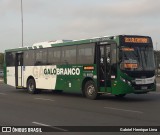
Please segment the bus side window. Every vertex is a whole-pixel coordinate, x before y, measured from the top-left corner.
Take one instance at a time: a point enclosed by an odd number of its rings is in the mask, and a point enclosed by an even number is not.
[[[77,55],[76,50],[76,46],[65,46],[67,47],[62,47],[62,55],[61,60],[62,64],[76,64],[76,53]]]
[[[46,65],[47,63],[47,49],[38,49],[40,50],[35,50],[35,56],[36,54],[35,59],[35,65]]]
[[[18,64],[17,62],[18,66],[23,66],[23,54],[19,54],[18,57]]]
[[[48,48],[48,59],[47,64],[50,65],[60,65],[61,63],[61,47],[56,47],[52,48]]]
[[[89,44],[79,45],[77,47],[77,64],[93,64],[94,62],[95,47],[95,44],[91,43],[93,44]]]
[[[11,66],[15,66],[15,53],[11,52],[7,52],[6,55],[6,66],[10,67]]]

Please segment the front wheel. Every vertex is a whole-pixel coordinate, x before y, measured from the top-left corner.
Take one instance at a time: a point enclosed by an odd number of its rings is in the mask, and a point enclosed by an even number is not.
[[[95,85],[93,81],[89,80],[91,81],[88,81],[86,82],[84,92],[86,97],[90,99],[94,100],[98,97],[98,93]]]
[[[36,84],[34,79],[29,79],[27,83],[27,89],[30,94],[37,94],[38,92],[38,90],[36,88]]]

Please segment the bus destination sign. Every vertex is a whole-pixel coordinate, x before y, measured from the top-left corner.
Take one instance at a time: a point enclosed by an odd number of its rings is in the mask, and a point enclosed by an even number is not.
[[[149,43],[149,39],[146,37],[125,37],[125,41],[124,39],[125,43]]]

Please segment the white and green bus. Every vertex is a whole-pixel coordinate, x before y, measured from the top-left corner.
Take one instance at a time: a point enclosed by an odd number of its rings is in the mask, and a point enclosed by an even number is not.
[[[104,37],[73,41],[65,41],[57,42],[39,43],[30,47],[26,47],[7,50],[5,52],[5,60],[4,79],[6,84],[13,86],[17,88],[27,88],[29,93],[39,93],[42,89],[52,90],[56,90],[73,93],[82,93],[86,97],[92,99],[96,99],[100,95],[109,93],[117,96],[118,97],[122,97],[130,93],[136,93],[138,94],[156,90],[155,69],[155,63],[153,50],[153,46],[151,38],[147,36],[127,35],[119,35],[117,36],[108,36]]]

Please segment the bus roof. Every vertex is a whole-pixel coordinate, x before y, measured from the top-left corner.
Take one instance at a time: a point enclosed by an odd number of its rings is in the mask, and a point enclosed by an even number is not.
[[[89,43],[104,42],[112,43],[116,41],[117,37],[122,36],[130,36],[128,35],[117,35],[113,36],[109,36],[97,37],[88,39],[74,40],[63,40],[49,41],[37,43],[33,44],[33,46],[27,47],[21,47],[13,49],[9,49],[5,50],[5,52],[20,51],[24,51],[33,49],[44,48],[53,47],[60,46],[75,45],[85,44]],[[132,36],[139,36],[137,35],[129,35]]]

